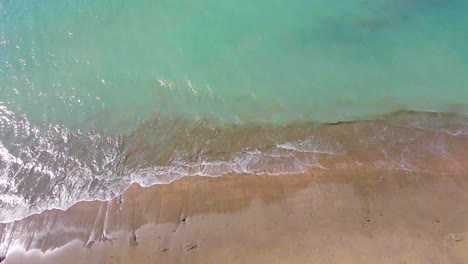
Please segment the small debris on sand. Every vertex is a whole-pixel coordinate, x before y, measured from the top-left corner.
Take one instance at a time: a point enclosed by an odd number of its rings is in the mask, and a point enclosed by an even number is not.
[[[463,235],[458,233],[451,233],[447,235],[447,239],[452,242],[458,242],[463,240]]]
[[[108,237],[103,234],[101,238],[101,241],[104,242],[110,242],[112,244],[116,238]]]
[[[137,239],[136,235],[134,231],[132,231],[130,236],[129,238],[129,242],[130,246],[134,247],[138,245]]]
[[[187,244],[184,246],[185,252],[189,252],[190,251],[198,248],[198,244]]]
[[[87,242],[85,246],[86,248],[90,248],[94,245],[95,241],[93,240],[91,240]]]

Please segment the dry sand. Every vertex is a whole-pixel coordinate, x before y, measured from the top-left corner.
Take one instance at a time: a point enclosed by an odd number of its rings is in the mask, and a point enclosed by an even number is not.
[[[5,263],[247,263],[468,263],[468,176],[463,174],[413,173],[402,171],[377,171],[364,173],[355,171],[344,173],[310,174],[279,176],[232,175],[218,178],[196,177],[185,178],[168,185],[159,185],[146,188],[134,185],[122,196],[108,202],[80,202],[66,211],[52,210],[3,226],[3,242],[9,235],[11,242]],[[15,245],[26,245],[29,251],[15,250]]]

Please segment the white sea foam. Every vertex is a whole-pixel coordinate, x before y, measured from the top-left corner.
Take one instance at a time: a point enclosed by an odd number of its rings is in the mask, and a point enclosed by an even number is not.
[[[434,155],[435,159],[455,160],[445,139],[446,134],[442,133],[434,140],[423,142],[418,137],[426,132],[419,131],[400,139],[391,125],[377,126],[369,126],[364,138],[360,136],[361,132],[356,130],[353,144],[354,148],[349,148],[350,143],[326,136],[306,135],[302,139],[284,140],[276,136],[256,146],[238,144],[233,151],[229,148],[219,150],[219,142],[230,142],[232,134],[219,134],[204,142],[198,142],[197,135],[187,135],[187,139],[179,145],[153,145],[147,146],[140,142],[138,137],[125,140],[120,136],[110,136],[93,131],[89,132],[73,131],[61,126],[53,125],[42,127],[32,126],[25,117],[18,117],[3,106],[0,110],[2,116],[7,116],[9,121],[0,126],[0,133],[11,135],[9,139],[5,137],[0,142],[0,208],[3,212],[0,216],[0,222],[10,222],[51,208],[66,209],[79,201],[108,200],[120,194],[134,182],[146,187],[156,184],[166,184],[186,176],[198,176],[217,177],[229,174],[281,175],[303,173],[312,168],[325,171],[333,169],[345,170],[354,166],[364,167],[363,163],[348,162],[346,155],[354,151],[364,151],[368,148],[380,149],[379,158],[372,159],[365,166],[378,169],[423,170],[416,165],[421,151],[426,155]],[[338,159],[331,168],[326,165],[327,159]],[[148,131],[144,130],[144,136],[152,135],[153,130]],[[164,138],[164,144],[172,140],[169,133],[169,138]],[[414,142],[418,142],[423,145],[414,146]],[[390,138],[394,144],[388,144]],[[136,150],[129,148],[136,145]]]
[[[275,145],[279,148],[281,148],[300,152],[317,153],[321,154],[338,155],[345,155],[348,153],[339,142],[330,140],[330,139],[319,138],[315,136],[312,136],[307,139],[289,143],[286,143]]]

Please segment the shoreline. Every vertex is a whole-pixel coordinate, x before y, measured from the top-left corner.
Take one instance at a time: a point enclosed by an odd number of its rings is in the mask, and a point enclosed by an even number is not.
[[[0,224],[2,252],[8,257],[2,263],[162,263],[208,263],[269,263],[273,261],[293,263],[376,263],[394,263],[398,260],[413,263],[425,263],[436,260],[445,263],[465,263],[468,259],[468,210],[467,205],[468,174],[413,173],[402,171],[356,171],[346,173],[307,174],[279,176],[230,175],[222,177],[187,177],[166,185],[144,187],[134,184],[121,196],[107,202],[80,202],[65,211],[55,209],[8,224]],[[11,249],[4,248],[6,242]],[[20,250],[21,245],[27,252]]]
[[[79,185],[63,186],[59,197],[85,199],[90,191],[103,193],[114,198],[74,203],[65,210],[51,209],[0,225],[0,257],[7,256],[1,263],[158,263],[162,259],[164,263],[326,263],[392,263],[396,261],[412,263],[468,263],[468,195],[468,142],[466,116],[449,117],[437,114],[401,113],[380,120],[338,123],[317,128],[305,126],[285,126],[272,129],[263,127],[236,128],[224,130],[199,127],[181,130],[161,147],[153,135],[151,124],[122,141],[116,168],[122,167],[140,175],[119,195],[109,195],[103,182],[94,181],[83,191]],[[161,179],[171,183],[154,185],[151,180],[162,164],[173,160],[177,153],[189,153],[184,159],[195,163],[178,164],[183,172],[169,173]],[[224,176],[209,177],[211,172]],[[123,179],[115,178],[122,185]]]
[[[157,119],[144,123],[132,133],[114,138],[96,131],[88,133],[74,134],[70,131],[55,127],[44,135],[40,134],[32,140],[27,135],[25,144],[0,143],[0,171],[6,172],[0,179],[0,188],[6,193],[1,193],[0,207],[4,212],[0,217],[0,223],[5,223],[53,208],[65,210],[79,201],[108,200],[122,193],[132,183],[148,186],[168,183],[187,176],[220,176],[232,174],[281,175],[307,173],[312,170],[342,170],[344,166],[352,169],[364,166],[370,169],[403,169],[416,172],[438,170],[439,165],[453,173],[461,170],[468,154],[468,115],[404,111],[377,118],[373,120],[336,123],[317,127],[312,123],[294,123],[281,126],[269,126],[265,125],[214,127],[201,123],[195,126],[189,126],[183,122],[168,123]],[[20,135],[29,131],[18,131]]]

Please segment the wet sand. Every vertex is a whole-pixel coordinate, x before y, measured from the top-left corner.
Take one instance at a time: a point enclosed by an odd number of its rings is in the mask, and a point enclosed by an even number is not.
[[[394,115],[392,120],[331,125],[312,131],[321,138],[327,137],[344,144],[347,153],[298,152],[279,163],[274,159],[263,161],[260,165],[274,172],[288,166],[288,162],[309,162],[317,165],[309,166],[301,173],[272,176],[264,175],[229,173],[220,177],[184,177],[171,183],[144,187],[134,183],[123,194],[108,201],[82,201],[65,210],[53,209],[12,222],[0,224],[0,257],[1,263],[97,263],[101,264],[138,263],[410,263],[468,263],[468,138],[458,126],[449,131],[450,126],[443,124],[444,131],[404,126],[407,116]],[[144,160],[153,165],[155,152],[150,144],[139,144],[142,148],[130,149],[125,157],[126,161]],[[253,134],[251,129],[238,135],[230,141],[247,141],[248,145],[255,145],[263,131]],[[274,134],[297,137],[289,127]],[[222,141],[213,143],[212,151],[223,149]],[[205,152],[222,158],[225,153]],[[310,134],[303,129],[297,128],[298,133]],[[300,140],[296,145],[299,151],[303,146]],[[232,144],[228,148],[243,148]]]
[[[311,171],[327,171],[334,172],[359,169],[364,171],[401,169],[417,172],[439,171],[445,173],[456,173],[462,171],[464,159],[468,156],[468,115],[415,112],[398,112],[375,120],[348,122],[318,126],[312,122],[271,125],[262,124],[213,126],[202,123],[193,125],[184,121],[148,120],[130,134],[113,137],[102,131],[91,131],[87,133],[77,133],[59,129],[35,136],[24,130],[23,137],[14,144],[0,145],[0,223],[11,222],[51,208],[66,209],[80,201],[97,199],[108,200],[121,193],[133,183],[149,186],[156,184],[165,184],[187,176],[222,176],[232,174],[276,175],[305,174]],[[15,135],[14,129],[7,134]]]
[[[134,184],[122,196],[107,202],[81,202],[65,211],[53,210],[2,226],[2,245],[9,241],[8,255],[4,263],[231,263],[468,263],[468,174],[411,173],[403,171],[382,171],[366,172],[355,171],[335,173],[276,176],[232,175],[214,178],[202,177],[190,177],[165,185],[158,185],[146,188]],[[18,250],[18,246],[23,246],[30,251]]]

